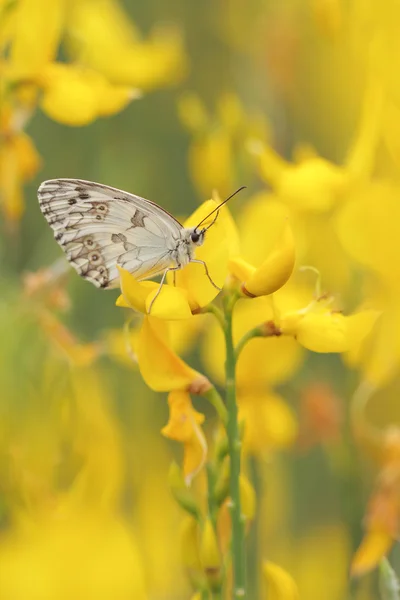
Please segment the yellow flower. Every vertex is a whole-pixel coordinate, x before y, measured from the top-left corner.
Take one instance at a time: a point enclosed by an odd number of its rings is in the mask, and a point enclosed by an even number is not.
[[[265,135],[266,123],[262,115],[249,115],[242,105],[239,98],[234,93],[225,93],[218,100],[214,114],[209,114],[200,98],[193,93],[186,93],[181,98],[178,104],[178,110],[181,120],[193,136],[188,155],[189,169],[192,178],[197,188],[202,195],[208,195],[212,189],[217,189],[222,196],[228,195],[236,185],[244,182],[237,180],[238,165],[242,167],[241,171],[245,173],[248,169],[248,161],[244,151],[246,137],[254,134],[254,129],[261,138]]]
[[[170,416],[168,424],[162,430],[162,434],[171,439],[181,442],[184,448],[183,470],[186,483],[189,485],[193,478],[201,469],[205,463],[207,455],[207,443],[203,432],[200,426],[204,421],[204,415],[194,410],[189,394],[182,391],[174,391],[169,394],[168,402],[170,409]]]
[[[233,189],[235,180],[232,165],[233,161],[232,150],[229,135],[223,129],[217,129],[204,135],[193,141],[190,147],[188,156],[189,168],[192,178],[197,188],[201,194],[209,194],[211,190],[215,188],[223,195],[228,194]]]
[[[133,98],[138,97],[138,91],[127,86],[110,84],[103,75],[93,70],[80,66],[57,63],[50,63],[43,69],[39,81],[43,88],[43,96],[41,102],[41,107],[48,116],[55,120],[68,125],[81,126],[90,123],[99,117],[111,115],[123,109]]]
[[[346,188],[348,182],[346,172],[333,164],[319,157],[308,158],[299,164],[293,165],[285,161],[270,147],[259,142],[250,144],[250,151],[257,157],[260,173],[267,183],[271,184],[276,194],[289,206],[297,210],[323,212],[332,209],[341,198]]]
[[[2,208],[7,218],[11,221],[15,221],[20,218],[24,210],[23,197],[23,187],[24,183],[34,177],[39,169],[41,164],[41,159],[30,137],[12,123],[17,120],[18,115],[12,110],[10,106],[4,106],[0,126],[0,195],[2,204]]]
[[[170,320],[189,318],[191,314],[212,301],[217,295],[218,291],[207,276],[204,265],[196,263],[190,263],[175,273],[175,280],[176,286],[164,284],[160,292],[160,284],[148,281],[139,282],[125,270],[120,269],[121,285],[122,296],[116,301],[118,306],[130,307],[144,313],[149,313],[150,307],[152,316]],[[227,208],[223,207],[220,211],[219,215],[215,222],[206,233],[204,244],[196,250],[196,258],[205,262],[212,281],[222,289],[228,270],[227,266],[231,245],[236,242],[232,232],[233,224]],[[208,216],[218,205],[215,201],[210,200],[203,203],[184,223],[184,227],[191,227],[195,226]]]
[[[170,84],[180,80],[186,74],[187,62],[180,33],[174,29],[155,29],[148,40],[141,40],[134,25],[120,4],[114,0],[106,0],[99,3],[95,0],[82,0],[74,2],[70,10],[68,21],[68,28],[72,34],[69,46],[72,55],[82,64],[102,73],[110,82],[147,90]]]
[[[199,523],[193,516],[185,516],[181,526],[180,536],[182,560],[184,566],[191,572],[199,572],[202,570],[202,566],[199,553]]]
[[[211,521],[208,517],[205,521],[201,534],[199,552],[200,557],[203,567],[206,572],[212,572],[219,569],[221,566],[221,557],[216,533]]]
[[[351,570],[353,575],[363,575],[377,566],[380,561],[389,551],[398,535],[400,519],[400,432],[399,428],[393,426],[388,428],[378,439],[380,443],[379,451],[381,464],[375,488],[370,499],[365,520],[366,533],[358,549],[353,558]]]
[[[0,556],[3,567],[0,574],[0,586],[3,596],[15,600],[20,600],[33,597],[66,600],[73,597],[91,600],[111,600],[115,598],[145,600],[147,596],[145,589],[143,568],[138,547],[126,523],[120,518],[111,514],[92,510],[79,509],[65,514],[47,515],[37,523],[32,520],[27,521],[26,527],[2,538],[0,545]]]
[[[279,330],[284,335],[291,335],[304,347],[312,351],[321,353],[340,352],[346,352],[357,346],[367,337],[374,325],[380,313],[374,310],[365,310],[350,316],[346,316],[333,310],[322,302],[315,302],[307,309],[282,314],[278,321]]]
[[[351,572],[353,576],[362,576],[378,566],[379,562],[389,553],[393,543],[393,538],[390,533],[383,531],[375,531],[371,530],[365,535],[353,558]]]
[[[65,0],[20,0],[14,15],[15,24],[10,54],[10,63],[8,69],[8,75],[13,79],[31,79],[36,77],[47,63],[55,59],[64,24],[65,10]]]
[[[296,583],[290,574],[278,565],[269,561],[265,561],[263,565],[263,573],[267,588],[267,596],[268,600],[299,600],[299,595]]]
[[[247,295],[251,297],[269,295],[275,292],[283,286],[288,280],[293,271],[295,260],[295,246],[292,232],[288,223],[285,223],[279,240],[276,246],[257,269],[248,263],[241,257],[232,257],[229,264],[231,272],[242,282],[242,291]]]
[[[211,386],[207,379],[202,375],[188,366],[170,347],[169,340],[168,324],[153,317],[145,317],[139,335],[137,343],[137,354],[140,371],[147,385],[155,391],[188,390],[200,393],[208,390]]]

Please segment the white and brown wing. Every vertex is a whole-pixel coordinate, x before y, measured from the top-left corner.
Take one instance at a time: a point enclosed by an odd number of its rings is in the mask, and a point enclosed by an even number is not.
[[[39,187],[38,196],[40,207],[46,219],[54,231],[55,238],[64,251],[69,261],[80,275],[98,287],[111,288],[118,284],[117,264],[128,270],[139,279],[145,279],[163,272],[171,263],[171,250],[179,237],[182,226],[174,217],[152,202],[126,192],[100,184],[76,179],[56,179],[43,182]]]

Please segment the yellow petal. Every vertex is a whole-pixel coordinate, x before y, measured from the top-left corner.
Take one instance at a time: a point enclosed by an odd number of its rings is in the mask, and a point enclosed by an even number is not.
[[[246,281],[252,277],[256,271],[256,268],[241,257],[237,256],[238,257],[232,257],[229,261],[229,270],[238,280],[242,282]]]
[[[24,180],[34,177],[38,171],[41,165],[41,159],[31,138],[27,135],[23,133],[20,133],[13,138],[13,143],[14,149],[17,155],[21,177]]]
[[[399,226],[400,220],[399,187],[391,182],[379,181],[365,186],[359,186],[353,191],[352,196],[339,212],[335,222],[340,242],[352,259],[374,271],[394,285],[398,285],[398,279],[396,257],[400,256],[400,243]]]
[[[269,561],[264,561],[262,569],[267,586],[267,596],[268,600],[299,600],[299,595],[296,583],[292,577],[288,572],[278,565]]]
[[[22,132],[12,136],[1,145],[0,150],[0,194],[2,198],[3,207],[7,217],[13,220],[17,220],[21,217],[24,208],[22,192],[22,186],[25,181],[33,177],[37,172],[40,167],[41,161],[40,157],[30,137]]]
[[[328,311],[316,312],[310,311],[297,321],[294,333],[292,324],[291,328],[298,342],[306,348],[315,352],[325,353],[336,352],[345,352],[351,349],[362,341],[369,333],[379,315],[378,311],[363,311],[357,314],[349,316],[334,312]],[[285,321],[283,317],[281,328],[283,333],[287,332]]]
[[[117,303],[118,306],[123,306],[132,308],[142,313],[146,313],[146,302],[150,292],[157,290],[160,284],[150,281],[139,282],[125,269],[118,267],[118,269],[120,276],[120,284],[122,295],[123,296],[118,298]]]
[[[223,196],[230,193],[234,186],[233,153],[229,134],[221,128],[216,128],[196,140],[195,139],[189,149],[189,168],[191,176],[196,186],[206,198],[215,187]]]
[[[182,560],[184,566],[189,569],[200,571],[202,567],[199,554],[199,525],[197,520],[191,516],[186,516],[181,524],[180,537]]]
[[[281,235],[275,248],[270,255],[244,284],[244,288],[250,295],[259,296],[272,294],[282,287],[287,281],[292,273],[295,262],[295,246],[292,231],[287,221]]]
[[[156,30],[148,41],[141,41],[135,26],[119,2],[104,0],[100,4],[95,0],[80,0],[73,4],[69,17],[69,26],[74,35],[69,47],[80,63],[89,66],[104,75],[110,82],[147,89],[151,89],[163,85],[167,85],[179,80],[186,72],[186,58],[180,33],[174,29]]]
[[[186,319],[192,316],[191,310],[185,292],[179,288],[164,284],[160,292],[160,284],[152,281],[147,281],[139,282],[125,269],[118,267],[120,275],[120,284],[122,293],[122,297],[118,297],[117,305],[123,307],[129,307],[145,314],[151,312],[151,316],[157,317],[163,319],[173,320]]]
[[[389,533],[382,531],[371,531],[366,534],[361,543],[354,556],[351,567],[351,571],[352,575],[359,576],[364,574],[376,567],[381,559],[388,553],[393,543],[393,538]]]
[[[162,430],[163,435],[171,439],[182,442],[188,442],[192,439],[194,427],[204,422],[205,418],[203,414],[196,411],[193,407],[190,395],[184,391],[174,391],[169,394],[168,401],[170,409],[170,415],[168,424]]]
[[[184,390],[189,388],[195,381],[202,378],[201,374],[191,368],[178,356],[173,352],[168,343],[168,326],[165,322],[153,317],[145,317],[139,335],[137,350],[139,367],[144,380],[149,387],[156,391]]]
[[[133,100],[141,97],[141,93],[138,89],[122,85],[109,85],[105,84],[99,92],[98,103],[98,116],[106,116],[113,115],[122,110]]]
[[[320,212],[324,212],[334,207],[339,200],[345,189],[347,181],[346,175],[344,170],[329,162],[320,158],[314,158],[303,162],[301,164],[289,167],[283,171],[276,187],[277,194],[288,204],[294,208],[310,211]]]
[[[256,495],[255,491],[248,478],[244,475],[240,475],[239,483],[240,487],[241,510],[243,517],[249,520],[253,520],[256,512]]]
[[[240,231],[241,249],[240,255],[256,267],[260,266],[265,259],[271,254],[277,246],[289,214],[286,206],[271,193],[261,192],[251,197],[244,205],[239,214],[238,226]]]
[[[38,520],[31,516],[25,529],[13,530],[13,534],[3,539],[0,548],[0,558],[2,566],[0,574],[0,585],[2,597],[10,599],[47,598],[57,599],[78,598],[88,600],[108,600],[112,598],[135,598],[135,600],[147,600],[145,577],[141,562],[141,552],[140,545],[133,535],[128,521],[114,515],[109,511],[102,511],[80,506],[71,514],[53,515],[41,515],[39,527]]]
[[[207,455],[207,445],[205,437],[200,425],[204,420],[204,415],[194,410],[189,394],[182,391],[174,391],[169,394],[168,402],[170,409],[170,418],[168,423],[162,430],[162,434],[169,438],[183,443],[184,447],[183,471],[187,486],[191,482],[193,478],[201,469],[205,463]]]
[[[244,422],[244,450],[249,453],[258,456],[263,456],[265,453],[289,447],[293,444],[296,438],[298,427],[295,416],[292,410],[282,397],[277,394],[270,392],[264,393],[260,392],[258,393],[248,393],[240,394],[239,399],[239,419]]]
[[[381,311],[370,309],[366,309],[351,316],[347,317],[348,328],[348,332],[350,340],[350,349],[359,346],[369,334],[374,327],[378,319],[382,315]]]
[[[55,63],[49,65],[44,69],[41,80],[44,90],[41,106],[45,113],[53,119],[62,123],[73,126],[79,126],[88,124],[98,117],[113,114],[123,108],[135,97],[131,88],[124,86],[113,86],[101,74],[80,66]]]
[[[55,58],[64,20],[65,0],[20,0],[17,6],[16,25],[13,42],[11,46],[11,62],[12,76],[20,78],[27,78],[36,76],[46,64]]]
[[[191,92],[185,92],[178,100],[178,112],[181,121],[187,129],[193,133],[196,133],[205,129],[207,125],[209,117],[208,116],[204,105],[198,95]]]
[[[199,553],[202,564],[205,571],[213,571],[219,569],[221,565],[221,558],[216,533],[209,517],[205,522],[201,533]]]
[[[191,317],[192,315],[191,309],[185,291],[177,287],[167,285],[163,285],[161,290],[153,304],[152,302],[158,292],[159,284],[157,284],[157,290],[151,291],[146,300],[146,313],[161,319],[174,320],[187,319]]]

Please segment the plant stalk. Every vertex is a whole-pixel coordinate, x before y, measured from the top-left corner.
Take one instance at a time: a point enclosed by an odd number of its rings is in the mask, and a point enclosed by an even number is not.
[[[231,543],[232,553],[232,565],[233,577],[232,600],[242,600],[246,598],[246,576],[244,530],[244,522],[241,511],[240,486],[241,454],[241,440],[238,419],[238,411],[236,399],[236,393],[235,374],[236,362],[232,331],[232,313],[237,298],[232,296],[225,299],[225,325],[224,329],[226,348],[226,405],[228,413],[226,428],[228,440],[230,463],[230,503],[232,530],[232,539]]]

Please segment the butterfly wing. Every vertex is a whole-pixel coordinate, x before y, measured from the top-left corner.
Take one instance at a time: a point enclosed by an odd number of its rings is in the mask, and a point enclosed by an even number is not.
[[[171,265],[171,253],[183,227],[175,218],[153,202],[109,186],[77,179],[57,179],[43,182],[38,191],[38,197],[41,210],[54,232],[55,238],[66,254],[69,261],[79,274],[98,287],[111,288],[118,285],[117,264],[129,271],[139,279],[145,279],[159,274]]]

